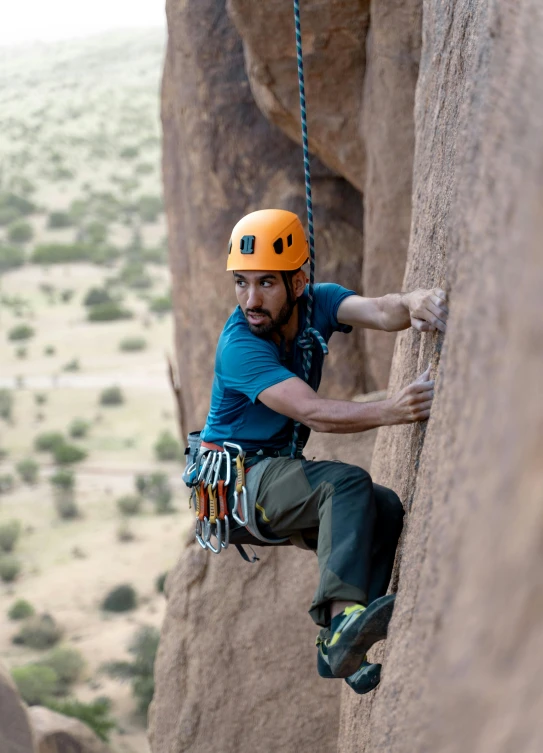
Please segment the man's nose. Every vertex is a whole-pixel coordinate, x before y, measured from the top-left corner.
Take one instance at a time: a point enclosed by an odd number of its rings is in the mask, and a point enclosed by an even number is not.
[[[262,303],[262,299],[261,294],[259,287],[255,286],[249,287],[247,303],[247,308],[257,308],[261,307]]]

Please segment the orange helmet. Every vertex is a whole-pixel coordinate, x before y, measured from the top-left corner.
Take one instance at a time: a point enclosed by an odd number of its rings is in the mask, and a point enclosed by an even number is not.
[[[303,227],[297,215],[289,211],[276,209],[267,209],[253,212],[242,218],[233,229],[229,245],[227,267],[227,271],[293,271],[298,269],[309,259],[308,246]]]

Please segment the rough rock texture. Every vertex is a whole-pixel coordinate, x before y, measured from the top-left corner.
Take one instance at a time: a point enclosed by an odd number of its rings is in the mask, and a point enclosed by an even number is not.
[[[543,322],[541,300],[543,285],[543,10],[539,0],[505,0],[490,2],[424,2],[423,49],[417,94],[413,221],[406,286],[440,284],[450,288],[451,317],[446,337],[408,332],[398,338],[391,381],[392,389],[406,382],[431,361],[437,375],[436,398],[428,428],[408,427],[380,430],[371,471],[375,479],[396,489],[406,501],[410,512],[399,574],[399,599],[385,650],[384,680],[373,697],[360,699],[344,693],[338,751],[351,753],[539,753],[543,738],[543,619],[542,615],[543,529]]]
[[[43,707],[35,706],[28,709],[28,713],[36,741],[36,753],[111,753],[111,749],[97,737],[93,731],[79,720],[62,715]]]
[[[413,109],[421,45],[422,0],[371,0],[371,20],[367,44],[367,56],[361,124],[361,130],[366,152],[366,175],[363,189],[364,201],[364,262],[361,288],[365,295],[372,297],[400,291],[404,275],[411,220],[411,195],[414,143]],[[386,389],[388,381],[396,334],[367,330],[365,336],[367,359],[366,365],[367,389]]]
[[[223,323],[235,305],[233,285],[225,270],[227,245],[233,225],[246,213],[262,207],[287,208],[304,215],[305,208],[301,149],[265,119],[254,103],[245,71],[242,44],[222,2],[208,0],[168,1],[167,6],[169,37],[163,82],[162,113],[164,135],[163,168],[169,233],[177,354],[185,423],[190,430],[202,426],[207,413],[215,345]],[[361,277],[362,219],[360,196],[345,180],[338,178],[316,161],[314,166],[317,239],[322,253],[319,280],[333,279],[348,286]],[[361,348],[356,348],[355,337],[338,342],[324,389],[335,395],[351,395],[365,389]]]
[[[6,669],[0,663],[0,753],[35,753],[34,742],[25,704],[22,701],[14,683]]]
[[[358,131],[362,100],[366,53],[365,49],[369,20],[369,0],[314,0],[301,3],[302,40],[310,149],[329,167],[346,178],[361,191],[364,187],[365,169],[364,145]],[[278,126],[294,140],[301,143],[301,133],[293,7],[292,0],[268,0],[258,3],[248,0],[228,0],[228,11],[243,39],[248,77],[257,104],[269,120]]]
[[[204,552],[195,544],[190,544],[168,579],[166,587],[168,606],[155,667],[156,689],[150,713],[150,742],[153,753],[268,753],[272,751],[296,751],[300,753],[331,753],[336,750],[341,681],[318,680],[314,640],[317,630],[306,613],[317,581],[317,562],[312,553],[290,547],[259,549],[260,562],[252,565],[245,563],[233,548],[217,556]],[[369,432],[361,437],[334,437],[334,455],[330,454],[330,435],[313,436],[307,449],[307,457],[342,459],[347,462],[357,459],[369,467],[375,432]]]

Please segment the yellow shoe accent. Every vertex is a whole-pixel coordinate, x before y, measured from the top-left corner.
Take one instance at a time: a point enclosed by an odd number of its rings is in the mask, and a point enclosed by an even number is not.
[[[366,607],[360,604],[356,604],[352,606],[350,606],[345,608],[343,613],[347,616],[357,611],[365,611]]]

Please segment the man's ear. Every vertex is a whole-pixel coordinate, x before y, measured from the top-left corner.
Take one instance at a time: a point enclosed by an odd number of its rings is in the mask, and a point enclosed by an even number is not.
[[[292,277],[292,287],[293,293],[296,298],[300,297],[303,293],[305,289],[307,282],[307,278],[305,272],[301,269]]]

